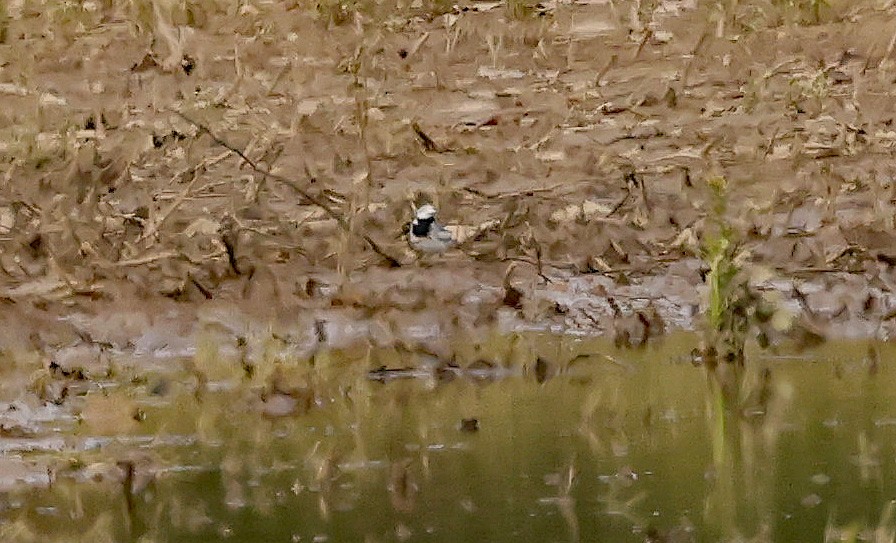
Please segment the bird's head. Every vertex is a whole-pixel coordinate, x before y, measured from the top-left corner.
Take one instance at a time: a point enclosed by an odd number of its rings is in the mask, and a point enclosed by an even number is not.
[[[436,216],[437,211],[435,207],[430,204],[425,204],[420,207],[416,209],[415,218],[419,220],[427,220],[432,218]]]

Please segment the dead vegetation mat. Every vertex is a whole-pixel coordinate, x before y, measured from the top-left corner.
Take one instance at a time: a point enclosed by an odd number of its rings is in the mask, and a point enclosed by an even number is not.
[[[477,319],[508,307],[527,320],[607,329],[593,314],[570,316],[575,297],[559,301],[554,294],[582,288],[575,278],[599,277],[580,293],[612,319],[636,309],[677,321],[702,301],[705,241],[720,219],[733,233],[737,259],[755,283],[769,285],[821,322],[875,320],[860,332],[888,336],[896,245],[894,222],[894,102],[896,5],[882,1],[589,1],[530,3],[357,2],[89,1],[16,0],[0,6],[0,285],[7,322],[40,312],[55,316],[121,306],[136,312],[227,301],[251,312],[352,309],[359,318],[399,311],[457,310],[486,285]],[[460,250],[420,263],[402,237],[413,205],[432,201],[465,240]],[[727,204],[723,217],[714,217],[709,179],[725,179]],[[619,305],[620,292],[634,285],[645,302]]]

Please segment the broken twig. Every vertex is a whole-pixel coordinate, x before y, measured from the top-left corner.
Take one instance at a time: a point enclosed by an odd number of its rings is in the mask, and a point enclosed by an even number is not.
[[[281,183],[287,186],[302,197],[307,202],[319,208],[328,216],[334,220],[343,230],[364,240],[371,249],[385,260],[392,267],[400,267],[401,263],[397,259],[386,252],[368,235],[355,232],[344,217],[326,203],[306,190],[293,180],[269,171],[265,168],[259,166],[239,149],[214,134],[208,127],[179,111],[173,110],[177,115],[211,137],[215,143],[227,149],[232,153],[236,155],[254,171]]]

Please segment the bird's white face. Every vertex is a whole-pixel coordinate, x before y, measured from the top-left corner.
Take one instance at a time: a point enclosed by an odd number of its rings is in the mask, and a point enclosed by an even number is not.
[[[419,220],[426,220],[431,218],[435,216],[437,212],[434,206],[430,204],[425,204],[416,210],[415,217]]]

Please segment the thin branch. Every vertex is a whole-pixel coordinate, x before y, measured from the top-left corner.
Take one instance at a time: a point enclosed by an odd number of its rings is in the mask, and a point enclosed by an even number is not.
[[[203,132],[209,135],[216,144],[227,149],[232,153],[236,155],[253,170],[258,173],[282,183],[290,188],[309,203],[319,208],[329,217],[336,221],[339,226],[346,232],[359,237],[366,242],[369,247],[392,267],[401,267],[401,263],[397,259],[386,252],[369,236],[365,234],[354,232],[345,218],[322,200],[308,192],[293,180],[269,171],[265,168],[259,166],[242,151],[214,134],[207,126],[193,119],[180,111],[173,110],[177,115]]]
[[[171,258],[175,258],[179,256],[179,253],[172,251],[166,251],[148,255],[137,258],[117,261],[113,265],[117,267],[140,266],[160,260]]]
[[[185,188],[179,193],[171,204],[163,211],[159,215],[152,218],[137,240],[138,243],[146,239],[150,240],[150,243],[161,227],[168,218],[185,200],[206,168],[206,164],[203,164],[190,169],[192,178]],[[182,175],[178,174],[172,180],[176,179]]]
[[[611,210],[607,213],[606,218],[608,218],[615,214],[629,199],[631,196],[631,191],[629,187],[626,187],[626,193],[624,197],[618,202],[614,206]]]

